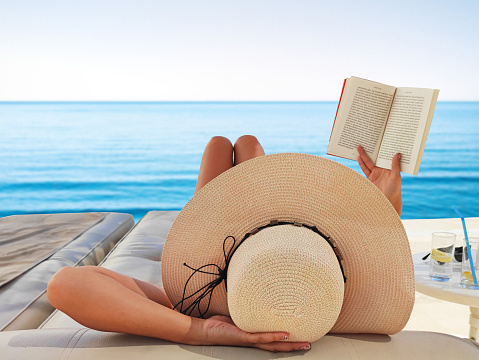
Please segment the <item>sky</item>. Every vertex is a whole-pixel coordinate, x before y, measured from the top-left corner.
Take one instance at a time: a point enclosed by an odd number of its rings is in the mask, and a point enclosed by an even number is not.
[[[338,101],[344,78],[356,76],[395,86],[423,87],[441,89],[439,101],[479,100],[479,2],[475,0],[437,1],[408,0],[398,1],[222,0],[93,0],[72,1],[58,0],[0,0],[0,101]]]

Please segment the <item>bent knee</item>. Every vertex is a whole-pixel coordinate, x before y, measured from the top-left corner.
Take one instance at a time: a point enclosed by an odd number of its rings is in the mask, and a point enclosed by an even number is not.
[[[68,266],[62,268],[54,274],[52,278],[49,281],[47,285],[47,296],[49,301],[53,306],[57,308],[59,307],[62,295],[72,276],[74,269],[73,267]]]
[[[220,147],[225,147],[229,148],[233,147],[233,146],[231,142],[228,138],[221,136],[213,136],[209,141],[207,145],[207,147],[211,146]]]
[[[72,287],[78,283],[79,277],[84,277],[86,272],[95,271],[93,266],[76,267],[66,266],[57,271],[50,280],[47,285],[47,295],[48,299],[52,306],[57,308],[61,307],[62,302],[71,291]]]
[[[258,140],[255,136],[251,135],[243,135],[237,139],[234,146],[235,148],[240,147],[245,147],[243,146],[249,147],[260,146],[260,144]]]

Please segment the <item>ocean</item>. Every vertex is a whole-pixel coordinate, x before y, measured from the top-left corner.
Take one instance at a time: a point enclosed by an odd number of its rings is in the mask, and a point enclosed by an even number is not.
[[[254,134],[261,142],[267,154],[282,152],[299,152],[328,157],[361,173],[356,162],[326,155],[326,150],[337,106],[336,102],[80,102],[11,102],[2,102],[0,108],[0,217],[18,214],[103,211],[131,213],[137,221],[150,210],[180,210],[193,195],[203,149],[210,138],[216,135],[226,136],[233,142],[243,134]],[[451,206],[456,205],[466,217],[479,216],[479,102],[438,102],[418,176],[402,174],[403,210],[402,219],[437,218],[456,217]]]

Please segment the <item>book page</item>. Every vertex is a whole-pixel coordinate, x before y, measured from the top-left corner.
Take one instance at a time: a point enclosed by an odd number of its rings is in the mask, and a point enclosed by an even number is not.
[[[392,159],[395,153],[401,152],[401,171],[413,174],[418,172],[416,170],[416,164],[423,141],[423,136],[428,125],[428,119],[432,101],[435,90],[431,89],[411,88],[398,88],[392,105],[384,135],[377,159],[376,165],[383,168],[391,169]]]
[[[371,159],[375,162],[378,154],[386,123],[396,88],[394,87],[371,81],[354,77],[347,79],[332,132],[327,152],[328,154],[342,157],[353,160],[357,159],[358,153],[356,149],[357,145],[361,145]]]

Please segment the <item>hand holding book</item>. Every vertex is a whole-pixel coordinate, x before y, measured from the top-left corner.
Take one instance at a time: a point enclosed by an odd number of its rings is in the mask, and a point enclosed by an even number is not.
[[[399,152],[402,156],[400,163],[402,171],[414,174],[418,173],[437,99],[439,90],[418,88],[398,88],[359,78],[353,77],[345,80],[328,147],[328,154],[355,160],[358,156],[357,146],[361,145],[370,159],[377,167],[391,169],[393,155]]]
[[[357,146],[357,150],[359,154],[357,160],[363,172],[366,176],[386,197],[391,203],[399,215],[401,215],[402,209],[401,184],[400,165],[401,154],[397,153],[392,160],[392,166],[391,170],[378,167],[372,161],[361,146]]]

